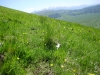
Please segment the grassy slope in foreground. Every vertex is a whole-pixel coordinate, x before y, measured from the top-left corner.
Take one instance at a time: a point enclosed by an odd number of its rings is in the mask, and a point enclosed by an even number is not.
[[[5,75],[88,75],[86,74],[91,75],[89,74],[99,75],[100,71],[100,30],[94,28],[82,26],[78,24],[74,23],[57,20],[39,16],[18,11],[10,9],[4,7],[0,7],[0,74]],[[56,45],[58,43],[60,43],[60,46],[57,50]]]

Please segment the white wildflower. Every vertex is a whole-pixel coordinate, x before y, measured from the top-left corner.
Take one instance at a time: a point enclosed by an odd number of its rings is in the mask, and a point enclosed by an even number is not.
[[[60,46],[59,42],[58,44],[57,42],[56,48],[58,49]]]

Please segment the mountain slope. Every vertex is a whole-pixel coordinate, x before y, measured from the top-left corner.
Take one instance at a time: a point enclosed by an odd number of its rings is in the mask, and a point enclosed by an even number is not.
[[[49,17],[63,20],[68,21],[75,22],[88,26],[92,26],[98,28],[100,28],[99,19],[100,21],[100,15],[99,17],[100,13],[100,4],[98,5],[92,6],[77,10],[47,10],[46,12],[46,10],[35,13],[43,16],[48,16]]]
[[[3,75],[76,75],[87,75],[94,74],[99,75],[99,71],[100,59],[99,60],[100,54],[100,30],[90,27],[86,27],[76,23],[67,22],[59,20],[49,18],[26,13],[20,11],[14,10],[0,6],[0,74]]]
[[[83,14],[94,13],[100,13],[100,4],[98,5],[92,6],[81,9],[77,10],[68,10],[67,13],[69,15],[74,15],[74,16]]]

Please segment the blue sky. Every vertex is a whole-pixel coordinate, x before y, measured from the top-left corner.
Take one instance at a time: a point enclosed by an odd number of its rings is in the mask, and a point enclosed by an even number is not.
[[[30,12],[43,9],[46,8],[53,7],[64,6],[68,6],[66,7],[70,6],[74,6],[85,5],[100,4],[100,0],[0,0],[0,5],[3,6],[15,9],[27,12]]]

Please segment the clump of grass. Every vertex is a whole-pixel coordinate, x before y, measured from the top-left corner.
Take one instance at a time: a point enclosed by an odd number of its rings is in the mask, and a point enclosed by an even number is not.
[[[46,21],[48,21],[48,18],[44,17],[40,17],[40,21],[43,25],[44,29],[44,48],[47,50],[54,50],[55,48],[55,43],[53,37],[54,39],[54,31],[50,24]]]
[[[48,50],[54,50],[55,48],[55,43],[51,37],[45,37],[45,38],[44,42],[45,40],[44,44],[44,48]]]

